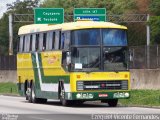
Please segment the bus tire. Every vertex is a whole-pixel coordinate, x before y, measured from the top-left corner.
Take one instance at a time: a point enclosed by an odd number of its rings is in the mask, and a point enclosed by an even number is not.
[[[107,101],[109,102],[108,103],[109,107],[116,107],[118,102],[118,99],[111,99]]]
[[[47,101],[47,99],[41,98],[36,98],[39,99],[39,103],[46,103]]]
[[[81,105],[85,102],[82,100],[76,100],[72,102],[74,103],[73,104],[77,105]]]
[[[36,99],[35,90],[35,88],[34,83],[32,83],[31,88],[31,90],[29,98],[29,102],[34,103],[38,103],[40,101],[37,97]]]
[[[59,91],[60,96],[59,94],[61,104],[64,106],[69,106],[70,104],[69,103],[71,102],[65,99],[65,94],[64,87],[62,82],[60,82],[60,93]]]
[[[35,87],[33,83],[32,84],[30,90],[31,91],[28,97],[28,101],[31,103],[46,103],[47,101],[47,99],[43,98],[36,98],[35,91]]]
[[[27,79],[24,84],[24,87],[25,97],[27,101],[29,99],[27,94],[28,84]]]

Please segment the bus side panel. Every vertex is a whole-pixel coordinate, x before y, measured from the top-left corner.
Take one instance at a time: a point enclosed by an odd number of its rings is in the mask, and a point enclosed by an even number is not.
[[[34,69],[34,75],[36,90],[36,96],[39,98],[48,98],[53,99],[51,98],[57,99],[58,97],[58,85],[59,81],[63,81],[64,82],[65,90],[68,92],[70,92],[69,75],[65,72],[61,66],[62,52],[60,51],[49,51],[45,52],[37,53],[32,53],[32,58]]]

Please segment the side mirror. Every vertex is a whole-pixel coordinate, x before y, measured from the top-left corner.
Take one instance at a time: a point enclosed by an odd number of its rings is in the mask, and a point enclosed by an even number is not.
[[[67,50],[66,55],[66,62],[68,66],[71,62],[71,52],[68,52]]]

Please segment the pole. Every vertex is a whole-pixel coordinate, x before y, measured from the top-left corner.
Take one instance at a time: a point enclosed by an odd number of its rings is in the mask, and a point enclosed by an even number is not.
[[[147,46],[151,45],[150,44],[150,27],[147,23]],[[147,22],[149,22],[150,15],[148,13],[147,18]]]
[[[147,49],[146,47],[147,51],[147,55],[146,53],[147,57],[147,68],[150,69],[150,27],[147,23],[147,28],[146,26],[147,32],[147,37],[146,35],[147,39]],[[147,18],[147,22],[149,22],[149,19],[150,17],[148,13]]]
[[[9,14],[9,55],[13,55],[13,26],[12,22],[13,22],[12,14]]]

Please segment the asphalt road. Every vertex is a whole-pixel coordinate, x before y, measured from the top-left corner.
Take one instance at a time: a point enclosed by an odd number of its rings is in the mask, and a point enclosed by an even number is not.
[[[12,118],[18,118],[15,120],[61,120],[65,119],[66,120],[89,120],[96,119],[94,115],[103,114],[103,115],[118,114],[160,114],[160,109],[149,108],[131,107],[125,107],[121,106],[115,107],[108,107],[108,105],[103,103],[104,104],[100,103],[87,102],[80,106],[64,107],[58,102],[60,101],[55,101],[51,100],[49,101],[45,104],[38,104],[28,103],[25,99],[24,97],[20,97],[2,96],[1,94],[0,99],[0,119],[5,120],[5,118],[9,117]],[[107,116],[106,119],[110,117],[114,117],[112,116]],[[99,120],[101,118],[97,119]]]

